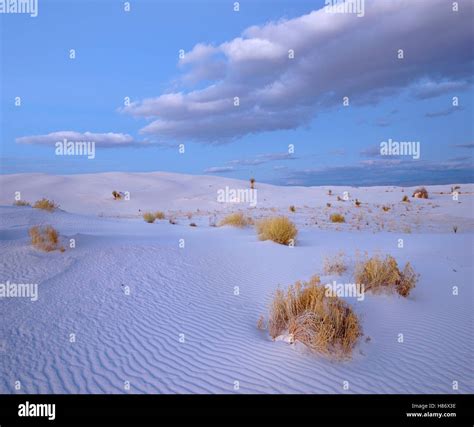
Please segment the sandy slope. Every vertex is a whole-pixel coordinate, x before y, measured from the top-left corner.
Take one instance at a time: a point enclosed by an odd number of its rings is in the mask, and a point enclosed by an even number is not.
[[[211,212],[230,210],[229,206],[217,204],[208,186],[243,185],[215,178],[193,178],[170,174],[104,174],[87,176],[59,177],[19,175],[1,177],[1,204],[10,205],[13,191],[21,190],[28,201],[45,196],[58,200],[64,210],[50,213],[26,207],[0,206],[0,277],[4,280],[39,283],[39,299],[35,302],[18,298],[0,299],[0,393],[15,392],[14,381],[21,380],[23,392],[84,393],[160,392],[261,393],[386,393],[470,393],[474,392],[473,343],[472,196],[464,195],[459,205],[446,195],[434,195],[434,200],[411,200],[409,215],[420,220],[411,233],[380,231],[374,220],[358,232],[350,222],[337,229],[321,219],[328,197],[324,188],[281,188],[261,185],[266,204],[251,211],[255,216],[276,214],[268,209],[275,207],[288,214],[288,204],[300,206],[294,218],[301,228],[297,247],[291,248],[257,240],[253,229],[208,228],[206,219]],[[266,314],[271,295],[279,284],[285,285],[322,271],[323,256],[343,250],[352,262],[345,277],[322,276],[323,281],[351,282],[356,251],[391,253],[401,262],[410,261],[422,278],[408,300],[392,295],[367,295],[363,302],[347,299],[360,316],[365,334],[349,362],[334,362],[271,339],[255,325],[260,314]],[[78,246],[63,253],[41,253],[30,246],[26,231],[31,225],[53,223],[65,240],[75,238]],[[401,189],[350,189],[351,196],[372,205],[360,208],[339,201],[341,208],[358,215],[361,209],[374,209],[379,202],[398,204],[384,217],[398,225]],[[137,217],[138,210],[147,208],[183,211],[176,226],[163,221],[148,225]],[[131,202],[115,202],[107,198],[114,187],[119,190],[131,189]],[[193,210],[198,227],[189,227],[185,211]],[[456,235],[450,228],[455,220],[461,229]],[[459,286],[459,296],[452,296],[453,285]],[[399,238],[404,238],[404,249],[396,247]],[[131,381],[131,391],[124,390],[124,381]],[[449,185],[428,190],[449,191]],[[459,381],[459,390],[452,390],[452,381]],[[70,333],[76,334],[76,343],[69,343]],[[404,344],[397,341],[399,332],[404,334]],[[423,208],[428,212],[421,216],[415,209]],[[349,381],[349,390],[343,390],[343,381]],[[185,247],[179,248],[179,239],[184,239]],[[124,287],[130,287],[130,295],[125,294]],[[461,191],[473,189],[463,184]],[[113,214],[97,216],[114,209]]]

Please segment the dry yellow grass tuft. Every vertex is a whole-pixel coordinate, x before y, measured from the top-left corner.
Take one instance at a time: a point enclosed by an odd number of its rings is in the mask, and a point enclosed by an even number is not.
[[[268,218],[258,221],[256,225],[258,235],[260,240],[271,240],[277,243],[285,245],[294,245],[296,236],[298,232],[296,227],[286,216],[280,216],[278,217]]]
[[[161,220],[165,219],[165,213],[161,211],[157,211],[156,213],[155,211],[154,217],[155,215],[155,219]]]
[[[355,272],[355,281],[360,284],[364,285],[365,291],[370,291],[377,292],[386,289],[394,289],[402,296],[407,297],[416,284],[418,276],[408,262],[401,272],[396,261],[392,256],[388,255],[383,259],[378,256],[356,263]]]
[[[423,187],[419,187],[421,188],[416,189],[413,194],[412,197],[426,199],[428,199],[428,191]]]
[[[345,222],[345,218],[342,214],[336,213],[332,214],[331,214],[330,218],[331,222],[336,223],[343,223]]]
[[[252,222],[251,218],[244,216],[244,214],[240,212],[230,214],[225,217],[219,222],[219,226],[223,226],[228,225],[242,228],[247,226],[251,224]]]
[[[335,274],[340,275],[344,273],[347,269],[344,253],[340,252],[334,256],[325,258],[324,263],[323,270],[324,268],[324,273],[330,275]]]
[[[273,339],[285,333],[290,334],[290,342],[298,341],[303,343],[313,351],[332,356],[345,358],[350,357],[352,350],[362,333],[360,324],[356,315],[348,304],[338,297],[327,297],[325,288],[321,285],[319,277],[315,276],[308,282],[298,282],[289,286],[286,292],[280,289],[276,291],[270,310],[268,328],[270,335]]]
[[[156,219],[155,214],[148,212],[147,212],[143,214],[143,219],[148,223],[153,223],[155,220]]]
[[[404,195],[402,201],[403,202],[410,203],[409,197],[406,195]]]
[[[26,201],[22,200],[18,200],[14,202],[14,205],[17,206],[30,206],[30,203]]]
[[[382,206],[382,210],[385,212],[388,212],[390,209],[390,207],[388,206]]]
[[[120,192],[114,190],[113,192],[112,190],[112,193],[114,200],[121,200],[123,198],[123,194]]]
[[[44,198],[40,200],[39,200],[34,203],[33,208],[41,209],[49,211],[53,211],[59,207],[54,201],[51,201],[45,198]]]
[[[64,251],[64,247],[59,248],[59,234],[53,227],[48,225],[43,227],[38,226],[34,226],[29,229],[29,233],[31,240],[32,245],[37,248],[44,251],[50,252],[58,249],[62,252]]]

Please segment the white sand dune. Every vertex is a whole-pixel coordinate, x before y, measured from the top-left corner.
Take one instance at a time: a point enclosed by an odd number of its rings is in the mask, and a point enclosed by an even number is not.
[[[394,187],[351,188],[331,187],[334,195],[327,196],[328,187],[281,187],[258,184],[258,207],[216,203],[216,192],[218,188],[248,186],[245,182],[214,177],[198,177],[164,173],[140,174],[111,173],[90,175],[52,176],[41,174],[0,175],[0,273],[0,282],[39,283],[39,299],[34,302],[24,298],[0,298],[0,393],[474,393],[473,290],[473,185],[462,184],[458,202],[452,199],[449,186],[427,186],[431,199],[401,203],[401,198],[413,190]],[[364,301],[346,298],[360,317],[364,333],[350,361],[337,362],[270,339],[267,333],[256,328],[258,316],[267,314],[272,293],[278,287],[322,272],[323,257],[343,250],[351,261],[348,272],[341,277],[322,276],[322,281],[352,282],[353,264],[357,252],[393,254],[400,263],[411,262],[421,279],[408,299],[392,295],[366,295]],[[256,218],[281,213],[292,217],[300,229],[297,246],[292,248],[258,240],[253,229],[209,228],[208,217],[238,209],[246,210]],[[26,230],[36,224],[51,224],[59,230],[65,244],[71,238],[76,239],[76,248],[60,252],[43,253],[31,247]],[[30,202],[45,196],[60,203],[62,209],[51,213],[28,207],[11,207],[15,190]],[[138,209],[171,211],[179,223],[173,225],[161,220],[149,225],[142,220]],[[347,224],[330,224],[328,214],[335,211],[346,213]],[[113,201],[111,190],[130,191],[131,201]],[[335,201],[345,191],[351,193],[349,201]],[[351,201],[357,197],[364,204],[358,209]],[[290,204],[297,206],[296,213],[287,212]],[[397,248],[399,238],[405,239],[403,249]],[[453,296],[453,286],[459,287],[459,296]],[[388,212],[381,211],[381,205],[391,205]],[[15,390],[15,381],[21,381],[21,390]],[[70,334],[75,334],[76,342],[70,343]],[[188,227],[193,220],[199,227]],[[397,341],[402,332],[404,343]],[[129,380],[130,391],[123,386]]]

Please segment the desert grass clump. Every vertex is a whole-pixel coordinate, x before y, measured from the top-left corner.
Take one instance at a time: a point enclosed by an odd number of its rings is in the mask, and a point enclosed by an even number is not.
[[[301,342],[313,351],[331,356],[346,358],[350,356],[358,339],[362,334],[360,322],[350,306],[337,296],[327,296],[325,287],[321,285],[319,277],[315,276],[308,282],[297,282],[293,285],[290,285],[286,291],[278,289],[271,304],[268,325],[269,334],[273,339],[284,334],[289,334],[290,342]]]
[[[356,207],[360,207],[361,206],[361,202],[357,199],[355,201],[355,205]]]
[[[404,195],[402,201],[402,202],[409,203],[410,203],[410,201],[407,195]]]
[[[219,223],[219,226],[223,226],[228,225],[241,228],[245,227],[251,224],[251,219],[247,217],[242,213],[240,212],[236,212],[238,213],[233,213],[228,215],[222,219]]]
[[[51,201],[45,198],[41,198],[43,199],[38,200],[34,203],[33,208],[42,209],[51,212],[58,208],[59,206],[53,201]]]
[[[295,211],[296,213],[296,209],[294,205],[290,205],[292,206],[289,206],[289,211],[294,213]]]
[[[388,212],[390,209],[390,207],[388,206],[382,206],[382,210],[385,212]]]
[[[384,259],[379,256],[375,256],[360,262],[356,263],[355,272],[355,281],[364,286],[365,291],[372,291],[376,293],[385,290],[395,289],[402,297],[407,297],[416,284],[418,277],[409,263],[406,264],[403,270],[400,270],[396,260],[392,256],[388,255]]]
[[[156,211],[154,215],[155,219],[162,220],[166,219],[165,218],[165,213],[161,211]]]
[[[30,235],[32,245],[38,249],[48,252],[56,250],[64,251],[64,247],[59,247],[59,234],[52,226],[48,225],[43,227],[38,226],[34,226],[29,229],[29,237]]]
[[[413,194],[412,197],[426,199],[428,199],[428,191],[423,187],[419,187],[421,188],[416,189]]]
[[[112,190],[112,193],[114,200],[122,200],[124,198],[124,194],[121,192],[119,192],[114,190],[113,192]]]
[[[271,240],[277,243],[285,245],[294,245],[296,236],[298,232],[296,226],[285,216],[268,218],[258,221],[256,225],[258,236],[260,240]]]
[[[148,212],[147,212],[143,214],[143,219],[148,223],[153,223],[155,220],[156,219],[155,214]]]
[[[14,202],[14,205],[17,206],[30,206],[30,203],[26,201],[22,200],[18,200]]]
[[[330,221],[334,223],[343,223],[345,222],[345,218],[342,214],[336,213],[334,213],[330,215]]]
[[[340,275],[344,273],[347,269],[344,253],[341,252],[332,257],[326,257],[324,260],[324,266],[323,264],[324,273],[328,275]]]

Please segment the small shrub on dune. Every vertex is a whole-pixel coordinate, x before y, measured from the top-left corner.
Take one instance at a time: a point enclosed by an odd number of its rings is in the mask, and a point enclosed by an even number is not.
[[[143,214],[143,219],[148,223],[153,223],[155,220],[156,219],[155,214],[147,212]]]
[[[388,254],[385,259],[377,256],[365,260],[356,264],[355,273],[355,281],[360,284],[363,284],[366,291],[378,292],[385,289],[391,290],[395,290],[402,296],[407,297],[416,284],[418,276],[408,262],[401,271],[395,259]]]
[[[339,275],[343,274],[347,269],[347,268],[343,252],[331,257],[326,257],[324,261],[324,273],[330,275],[334,274]]]
[[[219,222],[219,226],[223,226],[228,225],[241,228],[245,227],[251,224],[251,219],[247,217],[245,217],[243,213],[239,212],[231,214],[230,214],[225,217]]]
[[[38,249],[48,252],[53,251],[58,249],[62,252],[64,251],[64,247],[59,248],[59,234],[53,227],[48,225],[43,227],[38,226],[34,226],[29,229],[29,237],[30,235],[32,245]]]
[[[423,187],[416,189],[413,194],[412,197],[426,199],[428,199],[428,191]]]
[[[30,206],[30,203],[26,201],[22,200],[18,200],[14,202],[14,205],[17,206]]]
[[[404,195],[403,200],[402,198],[402,202],[409,203],[410,203],[410,201],[407,195]]]
[[[388,212],[390,209],[390,207],[388,206],[382,206],[382,210],[385,212]]]
[[[155,215],[155,219],[162,220],[166,219],[165,218],[165,216],[164,212],[160,211],[156,211],[158,212],[155,212],[154,217]]]
[[[345,222],[345,218],[342,214],[336,213],[332,214],[331,214],[330,218],[331,222],[336,223],[343,223]]]
[[[357,199],[355,201],[355,205],[356,207],[360,207],[361,206],[361,202]]]
[[[58,208],[59,206],[53,201],[51,201],[45,198],[44,198],[40,200],[39,200],[34,203],[33,208],[42,209],[51,212]]]
[[[114,200],[120,200],[124,198],[122,197],[124,197],[122,193],[114,190],[112,193]]]
[[[197,227],[197,224],[193,222],[189,224],[191,227]]]
[[[277,243],[285,245],[293,245],[298,231],[295,225],[285,216],[281,216],[279,217],[268,218],[259,221],[256,225],[258,236],[260,240],[271,240]]]
[[[337,296],[330,297],[326,296],[326,288],[321,285],[319,277],[315,276],[308,282],[296,282],[295,285],[290,285],[286,291],[280,289],[276,291],[270,310],[268,325],[269,334],[273,339],[286,333],[290,334],[290,342],[300,341],[313,351],[336,357],[350,357],[352,350],[362,333],[358,318],[349,305]]]
[[[294,205],[292,205],[289,207],[289,211],[294,213],[295,211],[296,213],[296,209]]]

